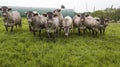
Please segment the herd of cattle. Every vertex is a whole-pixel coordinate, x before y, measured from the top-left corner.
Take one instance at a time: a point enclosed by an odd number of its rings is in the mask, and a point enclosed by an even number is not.
[[[26,14],[29,26],[29,29],[35,36],[37,31],[38,33],[39,31],[39,37],[41,34],[41,30],[44,29],[45,29],[47,34],[48,38],[54,38],[58,35],[61,34],[61,30],[63,30],[66,37],[67,36],[68,36],[70,32],[73,32],[73,28],[77,28],[78,30],[78,34],[83,33],[81,34],[85,34],[88,30],[88,32],[93,33],[91,34],[97,36],[98,33],[103,34],[104,34],[106,26],[107,26],[107,24],[104,18],[93,17],[88,14],[83,13],[81,14],[77,14],[72,18],[69,16],[67,16],[63,17],[63,16],[60,9],[57,9],[52,12],[49,12],[45,14],[39,14],[38,12],[34,11],[28,11],[24,13]],[[2,6],[0,9],[2,12],[3,19],[5,28],[6,28],[6,31],[8,31],[8,27],[11,27],[11,31],[13,31],[13,27],[15,26],[18,27],[16,26],[22,27],[22,21],[21,21],[22,19],[20,13],[17,11],[12,11],[12,9],[7,7],[8,6]]]

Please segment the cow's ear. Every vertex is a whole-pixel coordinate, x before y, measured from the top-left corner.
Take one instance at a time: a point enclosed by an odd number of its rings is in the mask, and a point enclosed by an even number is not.
[[[41,14],[45,17],[47,17],[47,14]]]
[[[96,19],[96,21],[101,21],[98,19]]]
[[[12,10],[12,8],[8,8],[8,11]]]
[[[58,12],[61,12],[61,9],[57,9]]]
[[[55,17],[59,15],[54,15],[54,17]]]
[[[88,14],[84,16],[86,17],[90,16],[88,15]]]
[[[39,13],[35,13],[34,16],[37,16],[38,14]]]
[[[78,17],[81,17],[79,16],[81,15],[77,14]]]

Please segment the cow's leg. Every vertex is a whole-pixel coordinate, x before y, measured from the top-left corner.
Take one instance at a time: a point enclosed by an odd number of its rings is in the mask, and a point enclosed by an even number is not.
[[[71,31],[73,34],[74,30],[73,32],[74,27],[73,29],[73,23],[71,26]]]
[[[60,36],[61,34],[61,29],[62,29],[61,25],[59,30]]]
[[[11,32],[13,32],[13,27],[15,26],[11,26]]]
[[[87,29],[86,28],[84,30],[83,28],[83,33],[85,36]]]
[[[47,37],[49,40],[50,36],[50,33],[47,32]]]
[[[53,34],[51,32],[50,34],[50,38],[53,38]]]
[[[36,34],[34,29],[33,32],[34,37]]]
[[[32,29],[30,25],[29,26],[29,30],[32,31]]]
[[[60,36],[61,34],[61,27],[59,30]]]
[[[57,29],[55,33],[57,34],[55,34],[57,38],[59,35],[59,30]]]
[[[91,34],[91,30],[92,29],[88,28],[90,34]]]
[[[56,42],[56,32],[54,32],[53,37],[53,41]]]
[[[92,35],[94,35],[94,29],[92,29]]]
[[[102,28],[98,29],[100,30],[100,36],[102,33]]]
[[[50,37],[50,33],[47,32],[47,41],[49,41]]]
[[[6,31],[8,32],[8,28],[5,24]]]
[[[105,33],[105,27],[103,30],[103,36]]]
[[[41,28],[39,31],[39,38],[41,35]]]
[[[20,19],[19,26],[21,29],[22,27],[22,21]]]
[[[81,31],[80,33],[80,28],[78,28],[78,35],[80,35]]]
[[[16,30],[17,28],[18,30],[17,25],[14,25],[16,26]]]
[[[89,32],[88,33],[90,37],[92,34],[92,30],[93,29],[89,28],[88,29]]]
[[[98,31],[96,29],[95,31],[95,36],[99,35],[98,34]]]

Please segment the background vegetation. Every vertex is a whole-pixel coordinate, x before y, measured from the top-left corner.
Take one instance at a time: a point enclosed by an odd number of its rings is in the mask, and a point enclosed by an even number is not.
[[[115,21],[119,21],[120,19],[120,8],[107,8],[104,10],[98,10],[91,13],[92,16],[100,17],[101,18],[102,17],[111,19]]]

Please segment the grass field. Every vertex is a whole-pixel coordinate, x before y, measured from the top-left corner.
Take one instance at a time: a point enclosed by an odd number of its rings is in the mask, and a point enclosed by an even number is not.
[[[57,38],[56,43],[55,43],[51,41],[47,42],[46,39],[45,32],[42,32],[42,39],[36,36],[32,36],[34,35],[28,30],[28,24],[26,18],[23,18],[23,25],[22,30],[14,28],[14,32],[6,32],[2,21],[0,21],[0,67],[120,67],[120,23],[110,23],[106,30],[106,34],[98,37],[93,37],[88,35],[84,36],[79,36],[77,35],[77,31],[74,32],[76,33],[69,34],[71,35],[67,38],[64,38],[63,35],[61,37]]]

